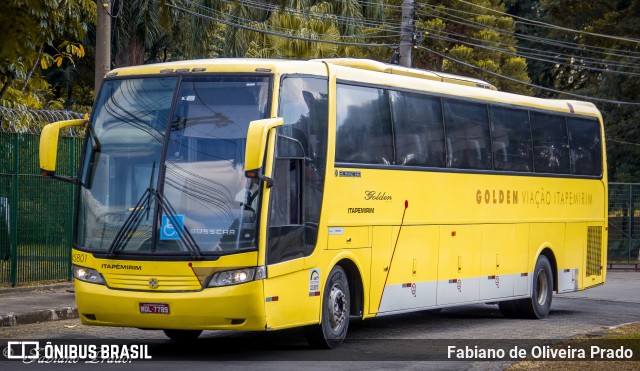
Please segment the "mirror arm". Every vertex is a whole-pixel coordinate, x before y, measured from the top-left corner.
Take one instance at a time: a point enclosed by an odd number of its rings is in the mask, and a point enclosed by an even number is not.
[[[248,178],[254,179],[258,179],[266,183],[267,188],[271,188],[274,184],[274,179],[266,176],[259,171],[257,170],[248,170],[250,171],[245,171],[245,176]]]
[[[41,174],[45,177],[66,182],[75,185],[79,185],[80,183],[78,179],[79,178],[74,178],[66,176],[62,176],[53,174],[47,174],[47,172],[44,172]]]

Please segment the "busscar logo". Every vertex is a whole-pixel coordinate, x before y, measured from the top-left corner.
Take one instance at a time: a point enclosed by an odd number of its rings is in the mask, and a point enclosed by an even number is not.
[[[338,177],[358,178],[361,178],[361,172],[359,171],[349,171],[339,170],[335,170],[335,176]]]

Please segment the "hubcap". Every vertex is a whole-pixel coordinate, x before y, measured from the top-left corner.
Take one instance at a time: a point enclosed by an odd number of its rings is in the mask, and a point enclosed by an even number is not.
[[[545,304],[547,300],[548,290],[548,278],[546,272],[543,270],[541,270],[538,276],[537,283],[538,289],[537,296],[537,300],[540,305],[544,305]]]
[[[346,298],[340,286],[338,285],[334,285],[331,290],[329,298],[329,316],[332,332],[339,332],[344,324],[345,319],[347,315],[346,310],[347,303]]]

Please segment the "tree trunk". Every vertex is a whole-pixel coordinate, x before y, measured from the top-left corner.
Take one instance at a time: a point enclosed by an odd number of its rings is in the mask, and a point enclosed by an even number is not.
[[[43,42],[40,49],[32,67],[30,69],[26,77],[23,85],[21,89],[21,93],[25,91],[29,81],[40,61],[40,57],[42,54],[44,48],[44,44]]]
[[[123,67],[136,65],[140,65],[144,64],[144,53],[145,55],[144,41],[138,39],[134,39],[129,42],[127,46],[116,55],[116,63],[117,67]]]
[[[6,92],[12,83],[14,79],[12,76],[6,83],[5,83],[0,91],[0,100],[1,100],[3,96]]]

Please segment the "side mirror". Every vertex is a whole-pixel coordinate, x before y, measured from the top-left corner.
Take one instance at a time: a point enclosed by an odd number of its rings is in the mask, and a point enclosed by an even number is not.
[[[61,121],[46,125],[43,129],[40,136],[39,151],[40,167],[43,176],[47,176],[73,183],[76,181],[68,177],[56,176],[55,173],[58,149],[59,135],[61,129],[72,126],[84,126],[88,121],[87,117],[83,119],[80,119]]]
[[[283,118],[269,118],[271,119],[266,119],[251,121],[248,129],[245,153],[245,173],[247,177],[256,178],[269,181],[261,172],[265,155],[270,130],[278,127],[284,124]]]

